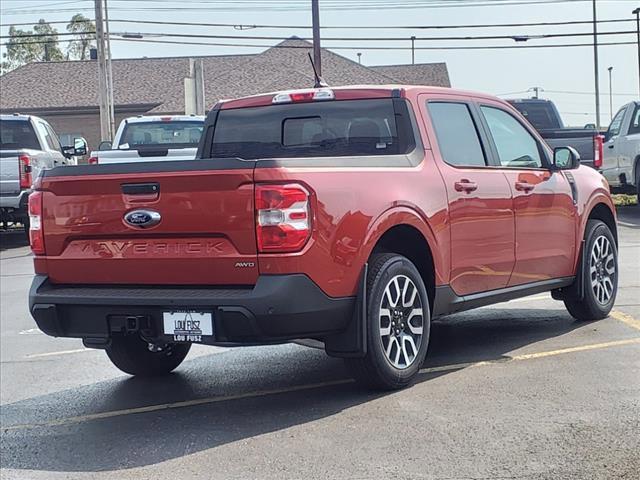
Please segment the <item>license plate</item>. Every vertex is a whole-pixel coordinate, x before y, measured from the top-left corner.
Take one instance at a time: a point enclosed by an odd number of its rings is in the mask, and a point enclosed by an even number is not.
[[[189,310],[183,310],[181,311],[163,312],[163,326],[165,335],[172,335],[175,342],[201,342],[203,336],[213,336],[213,316],[211,312],[201,312]]]

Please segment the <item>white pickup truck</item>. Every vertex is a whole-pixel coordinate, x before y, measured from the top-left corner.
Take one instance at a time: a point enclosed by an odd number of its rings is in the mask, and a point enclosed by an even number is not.
[[[603,154],[602,174],[606,177],[613,190],[633,190],[638,196],[638,201],[640,205],[640,101],[634,101],[623,106],[614,117],[606,133]]]
[[[32,182],[39,174],[41,170],[71,164],[72,157],[86,154],[87,147],[84,138],[75,138],[73,146],[62,146],[56,134],[50,125],[44,120],[36,116],[15,114],[0,115],[0,221],[4,229],[13,224],[20,223],[28,229],[27,199],[31,189]]]
[[[124,119],[120,124],[114,138],[113,142],[101,142],[98,151],[91,152],[88,164],[97,164],[124,163],[142,161],[191,160],[195,158],[199,141],[203,131],[205,116],[188,116],[141,116]]]

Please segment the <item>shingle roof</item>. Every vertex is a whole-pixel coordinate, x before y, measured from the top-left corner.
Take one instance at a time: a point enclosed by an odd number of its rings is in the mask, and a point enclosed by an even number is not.
[[[450,82],[446,63],[443,62],[439,63],[425,63],[421,64],[370,66],[369,68],[379,73],[395,79],[398,83],[410,85],[450,86]]]
[[[283,89],[308,87],[313,84],[313,75],[307,55],[311,50],[311,43],[293,37],[256,55],[203,56],[205,80],[205,97],[208,106],[218,100]],[[94,107],[98,105],[96,86],[97,65],[95,61],[30,63],[0,77],[0,110],[19,111],[72,107]],[[184,79],[189,73],[189,59],[185,57],[166,58],[116,59],[112,61],[115,105],[153,105],[152,113],[176,113],[184,111]],[[450,86],[446,65],[442,63],[383,67],[366,67],[327,50],[323,50],[322,62],[325,79],[331,85],[376,84],[402,83]]]

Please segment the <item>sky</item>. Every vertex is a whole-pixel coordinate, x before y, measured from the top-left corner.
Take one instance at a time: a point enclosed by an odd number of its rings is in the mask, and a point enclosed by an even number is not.
[[[322,47],[356,47],[332,51],[357,61],[359,51],[364,65],[377,65],[411,63],[410,37],[511,36],[549,34],[592,33],[592,24],[533,26],[527,24],[545,22],[592,21],[592,0],[319,0],[321,27],[375,27],[366,29],[344,28],[323,28],[322,38],[395,37],[401,40],[364,41],[322,40]],[[541,87],[540,97],[555,101],[566,125],[580,126],[595,122],[594,52],[591,46],[556,48],[521,48],[530,45],[552,45],[562,43],[592,43],[592,35],[572,37],[533,39],[517,43],[511,39],[445,40],[416,40],[415,63],[446,62],[453,87],[486,92],[506,98],[531,97],[530,87]],[[111,33],[153,33],[288,37],[295,35],[305,38],[311,37],[311,0],[108,0]],[[640,98],[635,21],[598,24],[599,32],[629,31],[633,33],[599,36],[599,42],[632,42],[628,45],[602,45],[599,49],[599,65],[601,124],[606,127],[610,120],[610,97],[613,113],[626,102]],[[60,0],[0,0],[0,33],[7,36],[9,24],[35,22],[42,18],[48,21],[67,21],[77,12],[93,18],[93,0],[64,1]],[[264,50],[256,47],[155,44],[114,39],[111,44],[113,58],[124,58],[255,53]],[[595,0],[598,20],[633,19],[632,10],[640,6],[640,0]],[[118,22],[119,20],[218,23],[238,25],[277,25],[281,27],[240,29],[232,27],[154,25]],[[505,24],[521,23],[527,26],[493,28],[393,29],[398,26]],[[194,39],[165,37],[164,40],[267,45],[276,44],[279,40],[237,39]],[[489,45],[521,46],[514,49],[420,49],[420,47],[464,47]],[[400,50],[378,50],[365,47],[405,47]],[[613,67],[611,74],[613,96],[609,96],[609,67]],[[65,24],[54,25],[62,33]]]

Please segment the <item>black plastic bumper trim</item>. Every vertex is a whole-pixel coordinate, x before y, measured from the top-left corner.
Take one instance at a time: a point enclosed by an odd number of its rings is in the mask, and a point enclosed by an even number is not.
[[[249,344],[272,343],[300,338],[324,338],[347,330],[352,320],[356,303],[356,297],[329,298],[308,276],[301,274],[285,275],[262,275],[253,288],[171,287],[117,287],[51,284],[46,276],[37,275],[33,280],[29,296],[30,312],[41,330],[50,336],[82,338],[109,338],[116,330],[117,319],[130,316],[148,318],[151,325],[160,328],[163,311],[179,308],[209,310],[214,312],[215,338],[204,343],[215,344],[230,343]]]

